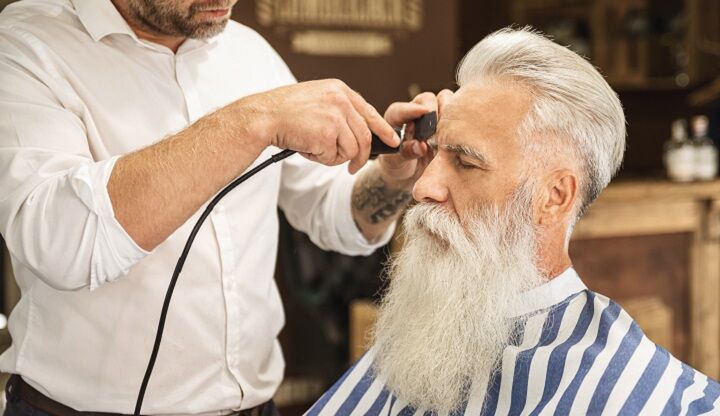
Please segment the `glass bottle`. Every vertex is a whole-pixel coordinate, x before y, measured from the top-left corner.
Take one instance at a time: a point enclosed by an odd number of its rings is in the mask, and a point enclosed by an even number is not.
[[[718,168],[718,150],[711,139],[708,136],[708,118],[705,116],[695,116],[692,120],[692,125],[693,137],[692,142],[695,149],[695,180],[712,180],[717,176]]]
[[[672,122],[671,131],[671,138],[665,143],[664,150],[664,159],[667,176],[670,180],[678,182],[689,182],[693,180],[695,176],[696,153],[696,149],[692,142],[688,141],[687,130],[687,122],[683,119],[678,119]]]

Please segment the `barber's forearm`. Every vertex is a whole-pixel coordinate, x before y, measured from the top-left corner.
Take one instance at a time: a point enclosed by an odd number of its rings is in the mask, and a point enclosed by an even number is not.
[[[369,152],[371,130],[379,135],[387,145],[397,146],[399,139],[391,126],[359,95],[339,80],[319,80],[296,84],[245,97],[199,120],[187,129],[152,146],[125,156],[118,160],[110,179],[108,189],[116,218],[136,243],[145,249],[152,249],[164,240],[191,216],[205,202],[249,166],[265,148],[271,145],[296,151],[311,160],[328,165],[335,165],[350,160],[353,172],[366,163]]]
[[[353,217],[358,227],[368,241],[376,241],[384,235],[388,228],[399,216],[412,199],[411,192],[412,182],[396,183],[383,177],[376,164],[360,173],[354,184],[352,195],[352,211]]]
[[[238,106],[231,105],[202,118],[184,130],[153,145],[122,157],[117,161],[108,183],[108,190],[116,218],[133,240],[145,250],[151,250],[163,241],[185,222],[211,197],[246,169],[266,147],[267,143],[255,132],[249,130],[251,114]]]

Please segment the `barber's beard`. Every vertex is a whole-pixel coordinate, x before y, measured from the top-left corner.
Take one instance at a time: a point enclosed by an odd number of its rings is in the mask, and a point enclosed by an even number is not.
[[[403,249],[392,259],[389,269],[389,287],[382,301],[374,333],[375,371],[395,395],[417,407],[443,413],[457,408],[467,400],[471,381],[489,375],[498,369],[503,350],[516,334],[522,318],[514,316],[519,308],[522,293],[541,284],[543,279],[535,265],[535,248],[533,227],[530,220],[530,201],[528,188],[522,185],[500,213],[496,207],[480,208],[476,217],[465,230],[456,216],[439,206],[427,203],[418,204],[406,213],[404,222],[405,240]]]
[[[227,8],[233,4],[230,0],[211,0],[194,2],[187,10],[181,9],[176,0],[130,0],[128,3],[133,20],[148,32],[160,35],[180,36],[198,39],[206,39],[221,33],[229,21],[229,17],[207,20],[198,20],[197,15],[204,10]]]

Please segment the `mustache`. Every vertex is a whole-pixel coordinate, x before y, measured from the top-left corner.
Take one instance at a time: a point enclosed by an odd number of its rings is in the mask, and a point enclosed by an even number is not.
[[[461,229],[461,222],[457,215],[449,211],[438,204],[429,202],[420,202],[408,209],[405,214],[403,224],[406,230],[422,229],[445,241],[450,241],[457,237],[456,231]]]

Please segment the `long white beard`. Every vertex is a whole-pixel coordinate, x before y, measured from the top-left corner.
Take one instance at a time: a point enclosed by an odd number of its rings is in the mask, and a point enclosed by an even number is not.
[[[535,264],[534,232],[529,216],[529,198],[526,191],[521,189],[508,202],[502,214],[496,207],[482,208],[466,231],[456,217],[441,207],[430,203],[419,204],[407,211],[404,222],[405,246],[389,265],[389,287],[380,305],[379,316],[374,330],[375,372],[395,395],[417,407],[442,413],[457,409],[468,397],[468,389],[472,380],[497,370],[503,350],[515,334],[521,319],[515,316],[522,293],[541,284],[543,280]]]

